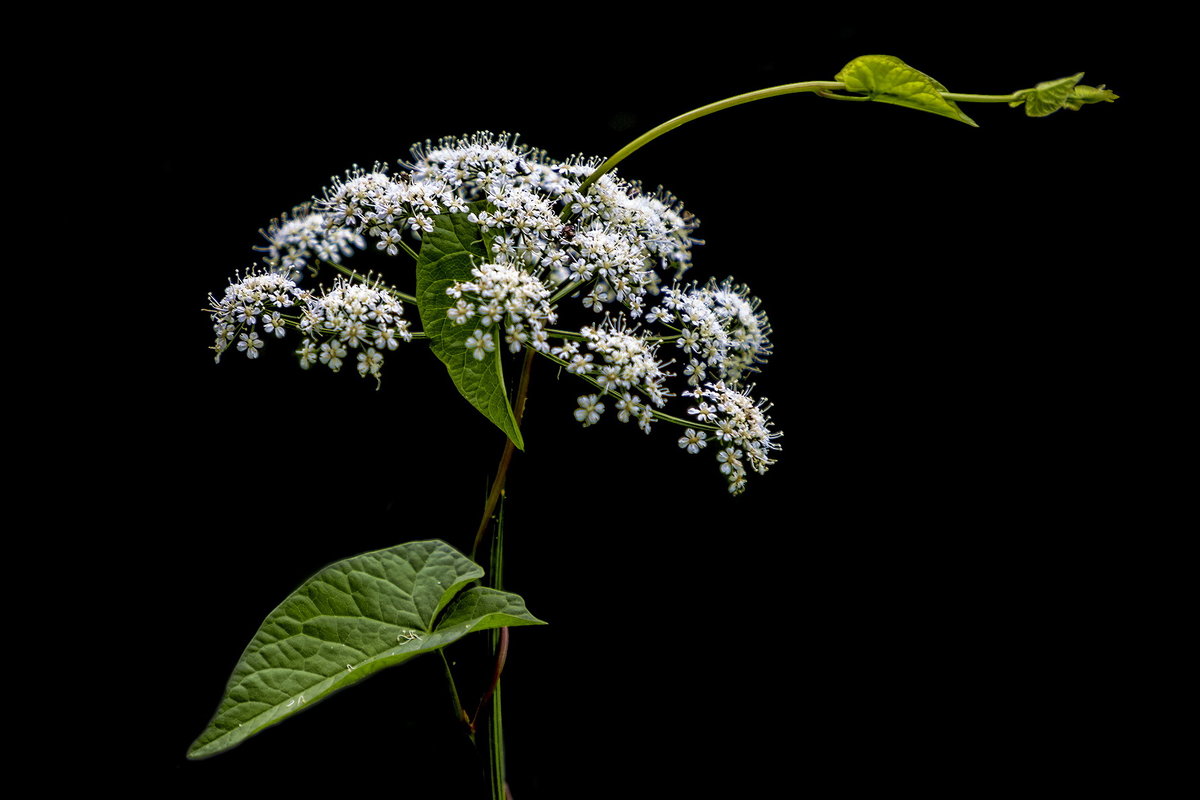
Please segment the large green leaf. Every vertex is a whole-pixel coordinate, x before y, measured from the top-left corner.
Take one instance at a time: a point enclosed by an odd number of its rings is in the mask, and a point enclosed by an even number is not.
[[[483,569],[444,542],[432,540],[408,543],[335,562],[305,582],[265,619],[234,669],[214,718],[188,751],[189,758],[205,758],[240,744],[243,740],[375,672],[445,646],[473,631],[543,623],[528,613],[520,596],[479,586],[463,590],[467,584],[483,576]]]
[[[884,55],[867,55],[852,60],[834,78],[844,83],[846,91],[867,94],[865,99],[899,105],[940,115],[963,122],[974,127],[979,126],[953,102],[944,98],[941,93],[947,91],[945,87],[929,76],[909,66],[896,57]]]
[[[472,263],[483,263],[487,258],[480,228],[469,220],[467,214],[457,213],[434,216],[434,230],[423,234],[417,266],[416,290],[420,315],[425,333],[430,337],[432,350],[446,366],[452,380],[464,398],[501,429],[517,447],[523,449],[523,440],[505,389],[501,359],[504,349],[502,336],[494,324],[490,330],[495,343],[495,349],[478,360],[466,342],[479,328],[473,324],[457,324],[447,317],[447,310],[457,302],[445,292],[456,281],[472,280]]]

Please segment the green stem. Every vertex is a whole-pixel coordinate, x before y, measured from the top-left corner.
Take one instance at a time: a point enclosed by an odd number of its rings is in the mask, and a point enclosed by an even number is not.
[[[399,244],[402,249],[416,262],[419,258],[418,253],[412,249],[410,245],[403,241],[400,241]]]
[[[457,690],[449,662],[445,654],[445,648],[438,648],[437,651],[441,657],[450,692],[456,719],[462,722],[467,726],[469,738],[474,742],[474,732],[471,722],[462,706],[459,694]]]
[[[480,701],[474,716],[471,720],[471,729],[475,728],[476,722],[487,706],[488,702],[498,691],[502,672],[506,661],[509,642],[509,629],[505,627],[500,627],[497,632],[494,628],[489,635],[493,642],[492,648],[496,653],[496,659],[494,664],[493,673],[489,686]],[[493,588],[499,589],[497,582],[493,581]]]
[[[470,558],[474,561],[480,544],[487,530],[503,491],[509,465],[516,448],[511,439],[507,439],[486,503],[483,514],[472,545]],[[523,414],[535,350],[527,348],[517,393],[514,399],[513,408],[515,422],[519,428]]]
[[[581,194],[598,179],[638,149],[664,134],[698,118],[738,105],[785,94],[845,88],[845,84],[839,81],[807,81],[766,88],[724,99],[695,109],[665,122],[650,130],[628,144],[600,165],[580,186],[577,191]]]
[[[575,281],[562,288],[551,297],[548,302],[552,306],[562,299],[570,294],[583,284],[583,281]],[[564,215],[569,212],[569,207],[564,211]]]
[[[664,134],[698,118],[735,106],[759,100],[792,93],[828,91],[845,88],[845,83],[838,81],[807,81],[771,87],[727,98],[698,108],[668,120],[643,134],[622,148],[606,160],[582,182],[576,191],[581,195],[601,177],[630,155],[645,145]],[[559,290],[549,301],[551,305],[567,296],[582,285],[583,281],[576,281]],[[560,215],[564,221],[570,217],[571,209],[568,203]]]
[[[1000,103],[1006,103],[1016,101],[1019,93],[1015,93],[1007,95],[960,94],[960,93],[940,92],[939,94],[946,100],[956,102]]]
[[[384,285],[378,281],[374,280],[368,276],[364,276],[337,263],[321,259],[321,263],[325,264],[338,271],[354,279],[369,285],[377,285],[385,291],[400,300],[410,303],[414,305],[418,305],[418,301],[416,297],[403,292],[393,287]]]
[[[474,718],[470,722],[470,727],[474,731],[479,715],[486,710],[488,723],[486,731],[489,763],[488,773],[492,800],[505,800],[507,794],[505,754],[501,700],[501,677],[506,661],[509,645],[509,628],[503,627],[488,631],[490,649],[495,655],[493,671],[489,687],[481,699]],[[504,493],[502,489],[492,540],[488,571],[492,589],[503,590],[504,510]],[[520,388],[518,392],[522,409],[527,386],[528,370],[524,370]],[[526,366],[532,362],[527,359]]]
[[[669,422],[684,427],[713,432],[719,430],[718,426],[678,417],[666,413],[653,408],[649,408],[650,413],[653,418],[659,421]],[[579,378],[600,390],[601,394],[612,397],[620,397],[616,393],[606,388],[597,380],[583,373],[573,373]],[[570,362],[548,353],[541,353],[542,356],[550,360],[561,367],[568,366]]]

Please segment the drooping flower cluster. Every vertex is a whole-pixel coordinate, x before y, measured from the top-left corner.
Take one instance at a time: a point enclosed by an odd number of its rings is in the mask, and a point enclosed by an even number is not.
[[[765,401],[756,401],[747,394],[720,381],[683,394],[697,399],[697,404],[687,410],[699,422],[716,426],[713,436],[720,448],[717,457],[721,471],[728,479],[730,492],[736,494],[744,490],[746,483],[746,464],[762,475],[776,460],[769,454],[780,447],[775,440],[780,434],[772,430]],[[708,437],[689,428],[687,434],[679,445],[688,449],[703,447]]]
[[[412,337],[400,303],[381,286],[355,282],[339,277],[331,288],[318,294],[299,288],[293,279],[281,273],[268,271],[253,271],[232,281],[220,300],[210,295],[210,312],[214,324],[216,360],[232,345],[252,358],[257,358],[265,342],[260,334],[282,338],[289,327],[301,331],[303,340],[297,352],[301,367],[307,369],[318,362],[337,372],[341,370],[350,350],[358,349],[357,368],[360,375],[379,377],[385,351],[396,349],[399,340],[410,341]]]
[[[456,339],[478,361],[527,348],[551,358],[592,385],[594,393],[581,396],[575,415],[586,427],[597,423],[607,407],[648,433],[656,420],[684,421],[667,413],[668,400],[681,394],[697,401],[680,446],[693,454],[717,443],[719,464],[735,494],[744,488],[747,470],[765,471],[778,444],[762,402],[754,402],[743,382],[770,354],[770,326],[757,298],[731,280],[681,283],[690,265],[696,220],[662,189],[652,192],[609,171],[592,180],[602,160],[574,157],[561,162],[519,143],[515,136],[482,133],[413,146],[410,162],[353,169],[333,181],[320,198],[297,209],[268,230],[267,262],[280,275],[256,274],[237,281],[213,307],[218,353],[235,344],[253,358],[263,345],[256,324],[267,334],[282,336],[284,326],[299,329],[305,338],[297,353],[304,368],[320,362],[337,371],[357,347],[359,372],[378,376],[383,352],[410,336],[394,293],[343,279],[321,296],[295,287],[303,268],[341,260],[359,248],[417,257],[424,236],[437,230],[439,215],[457,214],[456,231],[466,222],[476,227],[470,279],[449,285],[447,317],[458,325],[469,325],[470,335]],[[683,392],[671,390],[676,362]],[[563,331],[549,327],[568,319]]]
[[[589,353],[579,353],[577,342],[569,341],[556,351],[559,356],[571,356],[569,371],[589,377],[596,386],[617,399],[618,419],[624,422],[636,419],[643,431],[649,433],[654,416],[649,404],[659,408],[665,407],[669,393],[665,385],[671,375],[659,360],[657,354],[658,344],[648,340],[646,336],[623,328],[621,324],[607,318],[600,326],[585,326],[580,330]],[[594,361],[595,356],[601,358],[599,362]]]

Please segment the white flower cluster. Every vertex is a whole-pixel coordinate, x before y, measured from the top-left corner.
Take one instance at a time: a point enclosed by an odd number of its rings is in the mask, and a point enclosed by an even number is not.
[[[450,185],[440,180],[414,182],[406,172],[390,177],[382,166],[377,165],[371,172],[355,168],[343,179],[336,178],[316,206],[337,224],[377,239],[376,248],[396,256],[401,248],[404,231],[416,233],[433,231],[433,217],[439,214],[467,211],[465,199]]]
[[[237,349],[256,359],[265,342],[258,335],[258,325],[261,320],[265,333],[283,337],[285,325],[282,314],[293,307],[300,291],[293,280],[285,275],[274,271],[252,272],[243,277],[238,275],[231,281],[220,300],[209,294],[210,309],[216,340],[214,346],[215,360],[218,364],[223,353],[236,342]]]
[[[580,330],[588,349],[601,357],[602,363],[594,363],[592,354],[574,354],[572,371],[585,375],[591,375],[600,389],[615,395],[621,393],[621,421],[628,421],[628,414],[638,417],[640,426],[648,433],[651,416],[642,395],[657,407],[662,408],[669,393],[664,385],[671,374],[665,370],[657,355],[658,344],[633,331],[625,330],[620,322],[614,323],[608,317],[601,326],[585,326]],[[574,342],[568,342],[564,349]]]
[[[304,338],[297,352],[301,367],[306,369],[319,362],[336,372],[341,369],[350,349],[358,349],[357,368],[360,375],[379,377],[385,351],[396,349],[400,340],[410,341],[412,337],[400,303],[380,286],[355,282],[339,277],[331,288],[318,295],[298,287],[290,277],[274,271],[251,272],[232,281],[220,300],[210,295],[210,312],[214,324],[216,361],[233,343],[250,358],[257,358],[265,343],[259,332],[260,324],[265,335],[283,338],[287,327],[298,329]]]
[[[509,263],[480,264],[472,269],[475,281],[457,282],[445,291],[458,302],[446,312],[456,324],[465,324],[474,318],[482,327],[477,335],[481,337],[484,330],[503,322],[505,326],[505,339],[511,352],[518,352],[527,344],[542,352],[550,350],[545,325],[558,319],[548,301],[550,291],[541,280]],[[476,347],[475,356],[482,360],[484,351]],[[463,298],[464,293],[468,293],[476,302]]]
[[[745,286],[735,286],[727,279],[721,283],[711,280],[702,287],[692,284],[685,288],[674,287],[664,290],[665,299],[661,305],[650,312],[649,317],[669,325],[678,325],[680,332],[676,345],[690,361],[684,371],[691,386],[697,386],[711,377],[737,385],[770,355],[771,349],[768,339],[771,329],[764,312],[759,311],[760,300],[750,296]]]
[[[314,211],[309,203],[294,208],[292,214],[273,221],[264,234],[269,244],[256,248],[268,255],[263,259],[277,271],[297,278],[304,268],[312,266],[315,259],[336,263],[365,247],[365,240],[357,231],[344,227],[334,218],[328,214]]]
[[[297,326],[306,338],[297,352],[301,367],[306,369],[319,361],[335,372],[340,370],[349,349],[362,348],[357,357],[359,375],[373,375],[378,381],[384,351],[396,349],[400,340],[411,341],[408,321],[403,319],[403,307],[393,296],[379,287],[355,282],[339,275],[332,287],[319,296],[306,293],[304,297],[305,305]]]
[[[717,455],[721,471],[728,479],[730,493],[737,494],[744,490],[746,483],[746,464],[762,475],[776,460],[770,456],[771,451],[780,449],[778,443],[774,441],[780,434],[772,430],[771,421],[767,415],[764,401],[754,401],[749,394],[727,385],[723,382],[707,383],[704,388],[682,393],[699,400],[688,412],[699,422],[715,425],[716,430],[713,437],[721,448]],[[693,453],[706,446],[708,439],[707,433],[689,428],[678,443]]]
[[[548,350],[567,370],[588,380],[599,392],[579,397],[575,417],[585,426],[596,424],[607,407],[614,407],[620,421],[635,421],[646,433],[667,404],[671,374],[657,352],[670,341],[684,367],[683,373],[703,408],[680,445],[694,454],[712,441],[722,443],[717,459],[735,494],[744,490],[748,467],[762,473],[773,461],[768,454],[778,447],[769,419],[741,388],[741,382],[770,355],[770,326],[758,300],[730,281],[682,285],[678,281],[690,265],[696,221],[665,193],[650,194],[608,172],[581,192],[581,185],[599,165],[599,160],[557,162],[508,138],[482,133],[414,148],[409,180],[453,188],[472,206],[468,219],[480,226],[492,262],[474,268],[475,280],[458,283],[447,292],[458,302],[447,312],[456,323],[480,325],[466,344],[479,359],[496,348],[489,326],[503,324],[510,350],[528,346],[546,353],[548,336],[564,339]],[[585,310],[605,314],[604,321],[569,331],[548,331],[542,321],[552,322],[559,312],[548,301],[574,294]],[[651,297],[662,294],[662,302],[647,313]]]
[[[432,230],[434,215],[469,211],[471,220],[489,232],[488,245],[494,263],[517,263],[555,288],[569,281],[586,285],[586,303],[595,308],[620,301],[635,318],[640,313],[646,293],[656,293],[664,277],[660,272],[671,269],[677,279],[690,265],[695,221],[670,194],[644,192],[641,186],[606,174],[584,193],[578,189],[599,164],[599,160],[555,162],[539,151],[517,144],[516,137],[480,132],[469,137],[447,138],[412,148],[413,160],[392,176],[379,164],[371,170],[356,168],[327,188],[316,208],[335,223],[377,240],[376,247],[395,255],[402,248],[405,231],[418,235]]]
[[[609,172],[592,179],[602,160],[575,157],[559,162],[509,136],[483,132],[416,145],[394,173],[379,163],[369,170],[355,167],[325,189],[323,196],[272,225],[267,234],[267,262],[278,274],[254,274],[237,280],[213,306],[218,356],[232,344],[256,358],[264,334],[282,336],[284,327],[296,327],[305,337],[298,353],[305,369],[319,362],[337,371],[356,347],[360,374],[378,376],[384,352],[411,338],[396,296],[378,287],[342,280],[321,296],[295,288],[301,269],[320,261],[337,262],[372,241],[385,254],[418,256],[414,243],[434,230],[439,214],[461,214],[476,227],[485,256],[476,260],[469,278],[450,286],[448,318],[472,331],[463,344],[480,361],[502,346],[515,353],[526,347],[549,357],[591,384],[597,393],[580,397],[575,416],[587,427],[597,422],[608,405],[648,433],[654,421],[688,422],[665,411],[675,374],[666,369],[678,360],[687,395],[698,400],[679,446],[694,454],[718,442],[718,462],[734,493],[744,490],[748,469],[765,472],[778,445],[763,403],[754,401],[742,383],[770,354],[770,326],[757,298],[732,280],[680,283],[690,266],[696,220],[667,192],[650,192]],[[579,303],[570,316],[559,307],[569,297]],[[570,319],[565,330],[552,329],[562,315]],[[672,354],[665,363],[658,353],[661,347]]]

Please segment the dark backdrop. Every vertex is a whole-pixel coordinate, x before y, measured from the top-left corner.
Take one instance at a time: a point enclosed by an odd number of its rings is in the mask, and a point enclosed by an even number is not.
[[[1125,358],[1124,331],[1139,301],[1110,254],[1123,233],[1111,224],[1132,199],[1110,188],[1133,161],[1121,147],[1137,97],[1035,120],[1002,105],[965,105],[981,129],[897,107],[833,102],[801,94],[738,107],[670,133],[623,163],[621,173],[673,191],[702,221],[693,277],[733,275],[765,299],[777,351],[757,383],[785,435],[778,465],[731,499],[710,455],[686,456],[664,425],[650,438],[610,417],[585,431],[571,417],[580,386],[541,363],[533,376],[524,452],[512,467],[508,511],[507,582],[549,626],[514,630],[505,686],[511,784],[518,800],[583,796],[765,796],[777,785],[1019,787],[1043,766],[1104,772],[1111,721],[1093,702],[1111,655],[1103,630],[1121,622],[1109,540],[1078,520],[1078,508],[1104,508],[1112,440],[1096,435],[1121,403],[1103,365]],[[231,354],[214,366],[205,297],[254,261],[259,229],[352,165],[402,159],[413,142],[483,129],[514,132],[554,156],[608,154],[660,121],[722,97],[794,80],[829,79],[855,55],[893,53],[960,92],[1001,93],[1082,70],[1122,94],[1127,43],[1119,25],[1070,38],[988,34],[978,24],[937,23],[932,30],[816,20],[801,25],[726,13],[587,26],[572,15],[481,22],[441,12],[435,22],[396,11],[394,24],[317,19],[299,29],[201,19],[187,45],[168,32],[122,58],[137,195],[128,220],[169,219],[142,254],[158,296],[140,310],[157,334],[145,347],[147,379],[111,445],[135,448],[135,468],[106,499],[136,535],[117,547],[140,571],[128,614],[152,621],[155,670],[127,672],[132,700],[117,716],[131,730],[114,762],[162,785],[287,792],[368,781],[390,796],[465,796],[477,765],[451,722],[437,660],[423,659],[373,678],[214,759],[190,764],[183,755],[217,706],[227,675],[263,617],[301,581],[334,559],[433,536],[467,550],[503,438],[465,405],[421,343],[389,355],[381,390],[354,374],[299,371],[286,343],[269,342],[257,364]]]

